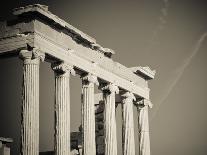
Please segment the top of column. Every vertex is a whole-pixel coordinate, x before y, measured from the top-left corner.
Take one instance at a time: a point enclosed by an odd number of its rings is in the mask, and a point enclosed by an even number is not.
[[[27,50],[21,50],[19,54],[19,56],[23,61],[24,59],[24,62],[25,64],[30,63],[35,64],[39,64],[40,61],[44,61],[45,57],[45,54],[37,48],[33,48],[31,51]]]
[[[141,100],[137,102],[136,102],[135,106],[136,105],[140,108],[142,108],[146,106],[150,107],[151,109],[153,106],[152,102],[148,99],[143,99]]]
[[[68,64],[64,62],[56,62],[58,63],[53,63],[52,62],[51,67],[55,72],[58,77],[58,75],[61,76],[69,76],[70,74],[70,73],[75,76],[76,75],[75,71],[73,67],[73,65]]]
[[[81,77],[84,84],[93,83],[97,85],[98,86],[99,86],[99,82],[98,81],[97,76],[96,76],[92,74],[88,73],[87,75]]]
[[[137,100],[136,99],[136,98],[133,93],[129,92],[125,92],[122,96],[121,94],[122,98],[122,103],[130,103]]]
[[[118,94],[119,93],[119,89],[118,86],[112,83],[110,83],[106,85],[101,87],[101,90],[104,92],[109,93],[113,93]]]

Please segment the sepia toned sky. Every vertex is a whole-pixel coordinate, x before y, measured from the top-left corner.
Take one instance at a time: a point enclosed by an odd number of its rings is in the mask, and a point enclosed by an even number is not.
[[[207,20],[206,16],[207,4],[206,0],[117,0],[103,0],[105,1],[91,0],[84,1],[78,0],[50,0],[35,1],[33,0],[2,0],[0,7],[0,20],[13,18],[12,13],[13,8],[29,4],[38,3],[48,5],[50,11],[87,34],[95,38],[97,42],[105,47],[113,49],[116,53],[112,59],[121,63],[128,67],[139,66],[149,66],[157,72],[154,80],[150,81],[149,86],[151,90],[151,100],[154,106],[150,111],[150,123],[151,149],[152,155],[206,155],[207,151],[207,104],[206,100],[207,92],[207,29]],[[10,137],[14,138],[14,142],[12,146],[12,153],[15,155],[19,150],[18,146],[20,135],[21,101],[22,67],[22,62],[17,58],[11,58],[7,59],[0,59],[0,137]],[[53,150],[53,130],[54,80],[54,75],[49,63],[42,63],[40,70],[40,150],[43,151]],[[71,131],[77,131],[81,121],[80,114],[80,105],[81,82],[79,77],[71,77]],[[117,115],[118,129],[118,134],[121,135],[121,118],[120,107],[118,107]],[[136,134],[136,155],[138,155],[138,143]],[[121,142],[120,136],[118,136],[120,146]],[[135,112],[135,125],[137,120]],[[121,154],[121,149],[119,146],[119,154]]]

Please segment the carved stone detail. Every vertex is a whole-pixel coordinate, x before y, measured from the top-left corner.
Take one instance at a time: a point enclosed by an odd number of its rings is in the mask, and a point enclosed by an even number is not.
[[[122,96],[121,94],[122,98],[122,102],[125,104],[128,103],[132,104],[130,103],[134,103],[132,102],[137,100],[136,99],[133,93],[129,92],[124,93]]]
[[[92,83],[96,84],[98,87],[99,83],[97,77],[97,76],[91,74],[87,74],[87,75],[82,77],[82,81],[84,84],[85,85]]]
[[[152,102],[151,101],[146,99],[141,99],[143,100],[136,102],[138,103],[134,103],[136,104],[138,108],[142,109],[144,106],[148,106],[150,108],[154,107],[153,106]]]
[[[76,75],[73,65],[72,65],[62,62],[58,63],[53,63],[51,66],[54,71],[57,77],[58,76],[69,76],[71,74],[75,76]]]
[[[31,63],[35,64],[39,64],[40,61],[44,61],[45,57],[45,54],[42,52],[37,48],[33,48],[32,51],[25,50],[21,50],[19,54],[19,56],[24,62],[24,64],[31,64]]]
[[[119,91],[118,87],[114,84],[108,84],[108,85],[102,88],[102,89],[104,93],[105,111],[104,112],[104,119],[105,137],[105,155],[117,155],[117,143],[116,124],[115,107],[115,94],[119,92]]]
[[[83,154],[86,155],[96,155],[96,151],[95,134],[95,116],[94,97],[94,84],[98,84],[97,77],[93,75],[89,74],[83,77],[82,78],[82,118],[83,136]]]
[[[55,73],[55,155],[63,155],[70,154],[70,81],[70,74],[75,75],[74,65],[80,76],[84,72],[90,73],[82,78],[82,120],[84,145],[83,152],[86,155],[95,155],[96,151],[95,144],[94,94],[94,90],[95,84],[99,85],[97,77],[105,83],[110,83],[102,88],[103,110],[97,116],[97,120],[103,121],[96,124],[99,131],[97,135],[102,135],[96,141],[101,151],[102,155],[105,149],[105,155],[117,155],[116,119],[115,117],[116,103],[120,103],[122,98],[123,106],[123,119],[124,155],[134,155],[133,122],[132,106],[135,99],[134,94],[140,98],[149,99],[149,95],[148,80],[154,79],[156,72],[147,67],[135,67],[129,68],[109,58],[116,53],[112,49],[106,48],[96,43],[96,40],[87,35],[50,12],[47,6],[36,4],[14,9],[13,13],[17,17],[13,20],[0,23],[0,54],[3,58],[9,56],[13,56],[18,55],[23,61],[23,81],[21,138],[21,155],[39,155],[39,66],[41,61],[44,61],[46,53],[48,63],[56,60],[60,61],[51,65]],[[140,155],[150,155],[148,109],[153,106],[149,100],[143,100],[137,104],[139,115]],[[115,96],[119,91],[119,86],[123,90],[130,91],[121,96],[119,94],[116,101]],[[82,146],[76,148],[82,149]],[[37,16],[39,20],[35,20]],[[26,16],[29,18],[22,18]]]
[[[150,145],[149,128],[149,124],[148,111],[149,107],[152,107],[152,105],[150,101],[145,99],[144,99],[140,102],[139,103],[141,104],[138,104],[137,108],[139,116],[138,118],[139,138],[139,149],[140,153],[138,154],[143,155],[150,155]]]
[[[122,104],[123,102],[122,106],[123,124],[123,154],[126,155],[135,155],[135,147],[134,130],[134,125],[133,108],[133,101],[137,100],[136,99],[135,96],[131,93],[129,92],[127,92],[121,96],[123,97]]]
[[[119,88],[114,84],[111,83],[107,85],[102,87],[101,90],[106,93],[113,93],[118,94],[119,92]]]
[[[74,73],[73,66],[64,63],[60,63],[58,64],[52,64],[52,67],[55,73],[55,149],[55,154],[58,155],[66,155],[70,154],[70,73]]]
[[[21,138],[21,154],[24,155],[38,155],[39,153],[39,64],[40,60],[43,60],[44,54],[36,51],[35,50],[31,51],[23,50],[20,53],[20,58],[24,60],[23,69],[23,90],[22,111],[22,117]],[[41,55],[37,55],[37,53],[39,54]]]

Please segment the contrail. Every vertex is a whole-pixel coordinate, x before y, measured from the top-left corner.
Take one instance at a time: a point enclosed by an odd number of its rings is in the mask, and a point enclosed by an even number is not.
[[[160,107],[166,100],[176,85],[178,81],[179,81],[183,74],[185,70],[189,65],[193,58],[195,57],[199,50],[202,44],[205,40],[207,36],[207,32],[204,32],[206,33],[202,34],[198,41],[196,43],[194,48],[192,52],[184,61],[181,67],[179,67],[176,71],[177,76],[175,77],[174,81],[170,84],[169,88],[165,94],[161,99],[158,105],[157,106],[157,110],[155,110],[154,114],[152,116],[150,121],[153,120],[153,119],[156,115],[159,110]]]
[[[151,41],[149,42],[149,46],[147,48],[147,52],[151,51],[151,49],[154,43],[156,38],[157,38],[159,32],[164,29],[165,25],[167,22],[166,17],[167,19],[169,7],[170,5],[169,0],[161,0],[163,1],[163,5],[164,5],[161,9],[161,11],[160,9],[161,15],[159,17],[159,23],[158,25],[153,32],[151,37]]]

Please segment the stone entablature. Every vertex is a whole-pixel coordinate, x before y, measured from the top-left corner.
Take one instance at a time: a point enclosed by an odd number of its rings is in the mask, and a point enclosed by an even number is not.
[[[19,56],[23,61],[23,85],[22,116],[21,155],[39,155],[39,68],[44,61],[51,63],[51,66],[54,71],[55,85],[55,136],[54,151],[56,155],[68,155],[70,152],[70,99],[70,76],[80,76],[82,79],[82,138],[83,142],[80,154],[89,155],[94,155],[104,150],[105,155],[117,155],[116,119],[115,113],[117,104],[122,104],[123,118],[123,139],[124,155],[135,155],[133,116],[133,107],[135,104],[138,108],[141,140],[140,143],[141,155],[149,155],[149,145],[148,106],[140,107],[139,101],[143,101],[145,106],[145,101],[149,101],[149,94],[148,81],[154,78],[155,72],[148,67],[137,67],[129,68],[117,62],[113,61],[112,56],[115,52],[109,48],[105,48],[98,44],[96,40],[82,32],[50,12],[47,6],[36,4],[18,8],[14,10],[13,14],[16,15],[16,19],[0,23],[0,58],[4,57]],[[98,116],[100,108],[99,101],[102,100],[104,109],[101,114],[104,118],[103,122],[101,131],[97,131]],[[101,95],[94,95],[94,88],[99,85],[100,90],[102,91]],[[97,141],[101,142],[104,138],[104,144],[99,143],[97,146]],[[97,138],[98,134],[102,138]]]
[[[136,95],[145,98],[149,98],[149,90],[146,82],[143,78],[136,75],[128,68],[124,66],[117,62],[115,62],[110,58],[106,57],[102,52],[98,52],[92,48],[86,46],[83,40],[76,41],[73,37],[82,36],[81,38],[88,41],[93,45],[95,42],[95,40],[91,41],[87,35],[71,26],[64,26],[68,24],[62,20],[48,11],[46,11],[45,6],[37,5],[27,7],[23,7],[14,11],[14,14],[18,15],[16,20],[7,22],[1,23],[0,32],[0,55],[5,55],[3,54],[8,53],[16,55],[18,49],[23,49],[29,47],[31,48],[36,47],[45,53],[47,58],[46,61],[52,61],[55,59],[62,60],[69,63],[73,64],[77,70],[83,70],[94,74],[106,81],[113,83],[115,83],[123,89],[132,91]],[[66,27],[69,30],[66,33]],[[38,16],[36,15],[38,12]]]

